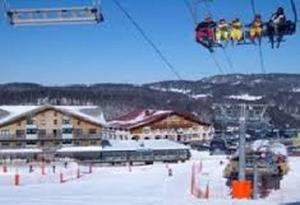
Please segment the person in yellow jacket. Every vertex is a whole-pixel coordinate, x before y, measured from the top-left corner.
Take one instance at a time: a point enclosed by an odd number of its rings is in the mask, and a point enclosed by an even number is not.
[[[262,35],[263,29],[263,23],[261,17],[262,16],[258,14],[257,16],[256,14],[254,21],[250,24],[250,28],[249,32],[250,36],[250,40],[253,42],[255,42],[256,39],[260,39],[258,40],[260,41]]]
[[[217,43],[221,44],[221,42],[226,41],[226,43],[229,39],[230,35],[229,29],[229,25],[226,21],[225,19],[220,19],[217,25],[216,30],[216,31],[215,35]]]
[[[233,42],[237,42],[238,43],[242,41],[244,36],[243,35],[243,26],[239,18],[237,18],[233,20],[231,24],[231,28],[230,35],[231,39]]]

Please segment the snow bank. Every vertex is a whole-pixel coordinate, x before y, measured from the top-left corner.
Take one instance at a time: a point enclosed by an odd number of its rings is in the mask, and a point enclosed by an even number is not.
[[[198,161],[202,159],[203,167],[203,173],[207,173],[206,177],[209,181],[210,193],[210,197],[208,200],[195,198],[190,193],[190,188],[191,168],[194,161],[189,161],[184,163],[170,164],[167,166],[173,170],[173,177],[168,177],[168,170],[165,165],[160,164],[156,164],[149,166],[143,166],[133,167],[130,173],[127,167],[95,167],[93,173],[78,180],[73,180],[62,184],[54,183],[42,183],[29,186],[22,186],[17,188],[13,186],[4,186],[0,187],[0,204],[11,205],[19,204],[26,205],[35,205],[39,204],[46,205],[73,205],[75,204],[104,205],[200,205],[273,205],[284,204],[290,202],[300,201],[299,189],[300,183],[300,158],[294,157],[289,159],[291,170],[282,180],[282,189],[272,192],[268,198],[257,200],[234,200],[230,198],[222,173],[226,164],[226,156],[211,156],[207,153],[201,153],[193,151],[193,158]],[[223,160],[224,164],[220,164],[220,160]]]
[[[286,146],[280,143],[276,142],[272,143],[268,140],[255,140],[251,146],[251,147],[253,151],[264,152],[268,150],[269,150],[277,155],[281,155],[286,156],[288,155]]]
[[[102,147],[100,146],[76,146],[72,147],[64,147],[57,150],[57,152],[97,152],[102,151]]]
[[[238,100],[253,101],[261,100],[263,97],[264,96],[254,96],[247,94],[244,94],[240,95],[232,95],[227,97],[227,98],[232,99]]]
[[[186,146],[169,140],[160,139],[162,140],[141,140],[137,141],[131,140],[111,140],[109,141],[111,145],[103,148],[105,150],[153,150],[162,150],[181,149],[190,149]]]
[[[186,94],[190,93],[191,91],[190,89],[186,89],[174,88],[164,88],[156,86],[151,86],[150,88],[154,90],[157,90],[165,92],[172,92]]]
[[[191,98],[196,99],[206,98],[211,96],[211,94],[196,94],[194,95],[190,95]]]
[[[25,149],[0,149],[0,154],[6,154],[21,153],[41,153],[42,151],[41,149],[35,148],[27,148]]]
[[[292,92],[297,93],[299,93],[300,92],[300,88],[294,88],[293,87]]]

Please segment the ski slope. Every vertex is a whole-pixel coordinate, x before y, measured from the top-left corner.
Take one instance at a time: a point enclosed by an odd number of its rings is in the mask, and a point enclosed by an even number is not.
[[[248,200],[239,201],[230,199],[228,195],[229,191],[225,185],[225,181],[222,177],[222,172],[227,161],[225,156],[209,156],[205,153],[194,152],[192,160],[188,162],[168,165],[172,170],[173,174],[172,178],[168,176],[168,167],[164,164],[158,164],[147,166],[134,166],[130,171],[129,167],[98,167],[93,169],[93,173],[89,175],[85,175],[81,178],[77,180],[72,180],[62,184],[58,183],[47,183],[17,186],[0,186],[0,204],[9,205],[21,204],[24,205],[77,205],[81,204],[100,205],[186,205],[210,204],[217,205],[235,205],[233,204],[258,205],[281,204],[284,202],[291,202],[300,201],[300,195],[297,188],[300,187],[300,158],[290,158],[291,172],[284,178],[282,183],[283,189],[272,193],[267,199],[254,201]],[[202,174],[204,178],[208,179],[210,190],[210,197],[208,200],[204,199],[198,199],[190,194],[191,167],[194,162],[201,160],[203,165]],[[202,180],[200,174],[199,183]],[[221,160],[226,163],[220,164]]]

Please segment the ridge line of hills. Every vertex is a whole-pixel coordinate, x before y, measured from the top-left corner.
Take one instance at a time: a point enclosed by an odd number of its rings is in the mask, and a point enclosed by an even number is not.
[[[79,84],[56,86],[46,86],[34,83],[12,83],[0,84],[0,105],[17,105],[40,104],[69,105],[97,105],[102,108],[106,118],[111,119],[123,113],[137,109],[149,108],[158,109],[174,109],[192,113],[201,119],[209,122],[213,122],[213,114],[212,105],[215,103],[238,103],[243,102],[250,103],[273,104],[272,108],[267,111],[271,119],[271,123],[278,127],[285,127],[300,128],[300,74],[284,74],[274,73],[272,74],[238,74],[218,75],[201,79],[196,81],[180,80],[165,81],[143,84],[143,85],[107,83],[86,85],[87,84]]]

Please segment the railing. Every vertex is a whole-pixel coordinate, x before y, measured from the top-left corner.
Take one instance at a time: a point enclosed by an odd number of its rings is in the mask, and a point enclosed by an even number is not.
[[[1,135],[0,133],[0,140],[22,140],[26,139],[26,136],[24,135],[20,135],[6,134],[2,135],[4,134]]]
[[[25,141],[29,139],[26,139],[26,135],[16,135],[8,134],[2,135],[0,133],[0,141],[16,141],[20,140],[21,141]],[[37,141],[42,140],[61,140],[63,139],[62,135],[64,135],[61,133],[59,134],[37,134]],[[102,134],[100,133],[98,134],[73,134],[73,139],[102,139]]]

